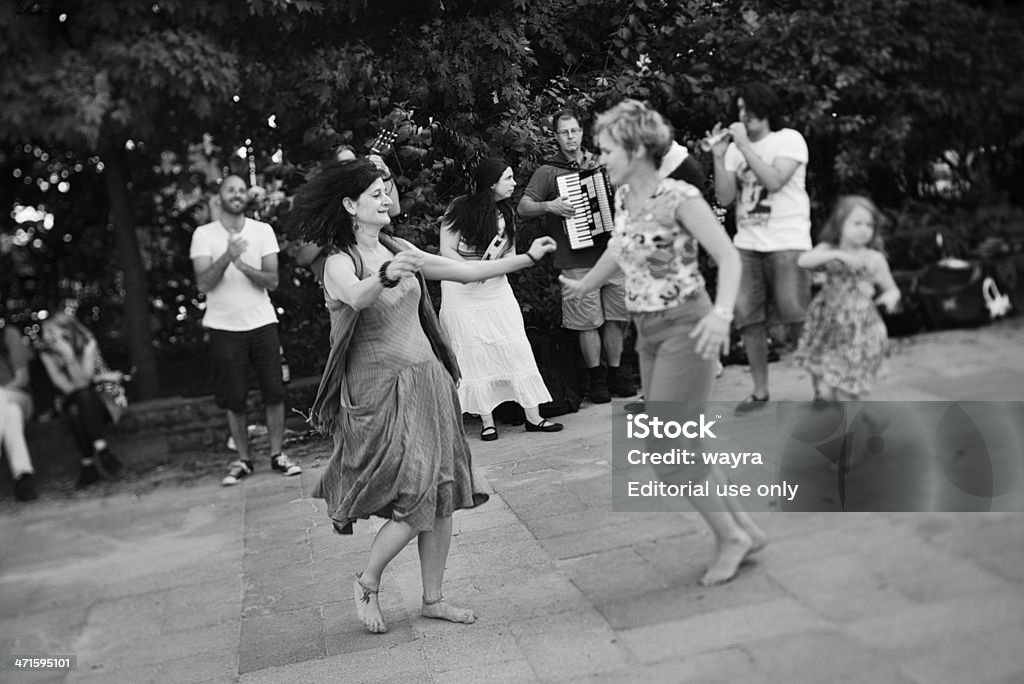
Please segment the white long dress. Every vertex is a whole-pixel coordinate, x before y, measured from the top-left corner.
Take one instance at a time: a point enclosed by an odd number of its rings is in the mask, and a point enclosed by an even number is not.
[[[463,411],[476,414],[491,413],[500,403],[514,401],[526,408],[551,401],[551,397],[540,375],[527,337],[520,307],[506,276],[501,276],[481,282],[464,284],[445,281],[441,283],[442,301],[439,318],[443,329],[450,341],[462,374],[458,395]],[[515,255],[510,251],[506,258]]]

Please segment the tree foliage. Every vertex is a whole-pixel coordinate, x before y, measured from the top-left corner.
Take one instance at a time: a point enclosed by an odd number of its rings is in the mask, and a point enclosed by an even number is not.
[[[259,180],[273,199],[259,208],[287,239],[287,198],[339,143],[351,144],[362,154],[381,127],[395,128],[399,136],[388,159],[401,189],[403,216],[396,230],[428,249],[436,249],[437,218],[483,155],[502,155],[515,167],[520,184],[554,148],[545,117],[563,104],[597,112],[625,96],[647,99],[673,121],[678,138],[691,146],[717,121],[729,122],[735,85],[752,79],[767,82],[783,96],[790,124],[803,132],[810,146],[809,188],[817,217],[844,191],[866,192],[899,216],[903,231],[926,206],[936,216],[990,216],[975,207],[1010,198],[1024,179],[1024,19],[1013,3],[952,0],[537,0],[414,2],[403,0],[324,2],[284,0],[119,2],[115,0],[44,1],[0,4],[0,141],[0,200],[10,206],[45,207],[53,222],[6,219],[0,231],[9,236],[0,283],[16,307],[35,312],[77,301],[102,336],[150,378],[142,394],[155,392],[154,347],[166,371],[171,354],[195,355],[201,341],[202,300],[196,293],[186,252],[192,228],[205,216],[207,196],[226,168],[249,175],[249,162],[233,152],[247,146]],[[315,373],[325,353],[326,323],[312,278],[283,255],[282,287],[274,294],[292,366],[297,373]],[[541,328],[557,327],[556,288],[547,270],[516,276],[528,323]],[[951,177],[944,197],[933,175],[940,161]],[[966,207],[959,213],[933,208],[952,202]],[[526,224],[524,240],[538,229]]]

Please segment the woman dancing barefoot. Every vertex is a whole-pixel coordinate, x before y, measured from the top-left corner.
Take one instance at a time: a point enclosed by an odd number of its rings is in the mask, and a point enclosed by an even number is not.
[[[377,597],[385,567],[413,538],[417,538],[423,591],[422,616],[462,623],[475,622],[474,611],[447,603],[442,596],[442,583],[451,537],[453,510],[476,506],[487,500],[473,474],[456,389],[459,369],[438,324],[422,277],[471,283],[529,267],[555,248],[550,237],[534,241],[527,254],[487,262],[459,262],[426,253],[381,231],[389,222],[390,201],[379,168],[364,159],[330,164],[298,192],[291,216],[300,227],[303,238],[328,249],[324,279],[325,300],[331,319],[331,350],[313,409],[312,423],[335,437],[333,454],[313,494],[326,500],[336,531],[351,535],[353,522],[376,515],[387,519],[372,543],[366,564],[352,584],[358,617],[371,633],[387,631]]]
[[[572,296],[579,296],[600,286],[620,268],[625,274],[627,304],[638,332],[637,351],[647,401],[708,401],[711,397],[719,356],[728,349],[729,329],[740,276],[740,258],[698,189],[683,181],[661,178],[657,168],[672,142],[671,130],[658,112],[635,100],[626,100],[596,118],[595,136],[612,184],[620,186],[616,196],[616,226],[607,250],[589,274],[579,281],[562,279]],[[717,496],[717,486],[728,483],[724,473],[714,464],[704,472],[683,471],[684,478],[708,480],[709,496],[689,499],[711,528],[715,538],[716,556],[700,582],[707,587],[733,579],[742,561],[766,545],[766,535],[733,497]],[[712,305],[697,267],[698,243],[706,248],[719,266],[716,302]],[[681,472],[666,472],[662,478],[676,476]]]

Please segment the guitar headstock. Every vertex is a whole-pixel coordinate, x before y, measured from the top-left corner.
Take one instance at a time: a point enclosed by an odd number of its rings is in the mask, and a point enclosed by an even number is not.
[[[393,129],[381,129],[377,134],[370,146],[370,154],[383,155],[393,144],[397,140],[398,134],[397,130]]]

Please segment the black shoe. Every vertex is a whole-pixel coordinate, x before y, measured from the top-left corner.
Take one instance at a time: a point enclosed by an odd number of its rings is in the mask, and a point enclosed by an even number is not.
[[[757,397],[753,394],[749,394],[736,408],[734,412],[738,415],[742,415],[764,408],[769,400],[769,395],[767,394],[762,398]]]
[[[116,478],[119,474],[122,468],[121,462],[109,450],[105,449],[96,454],[96,458],[101,474],[107,477]]]
[[[539,424],[534,424],[528,421],[525,422],[526,432],[557,432],[562,430],[564,425],[544,419]]]
[[[76,484],[76,488],[82,489],[90,486],[96,483],[100,478],[100,474],[95,464],[92,463],[82,465]]]
[[[611,402],[611,396],[608,387],[607,369],[600,366],[588,369],[589,385],[588,397],[592,403],[599,404]]]
[[[481,429],[480,437],[482,441],[494,441],[498,439],[498,433],[495,426],[486,426]]]
[[[34,482],[34,475],[31,473],[24,473],[14,481],[14,490],[15,498],[20,501],[28,501],[36,499],[38,495],[35,489]]]
[[[620,367],[608,367],[608,384],[610,392],[615,396],[622,397],[633,397],[637,392],[637,388],[628,371]]]

